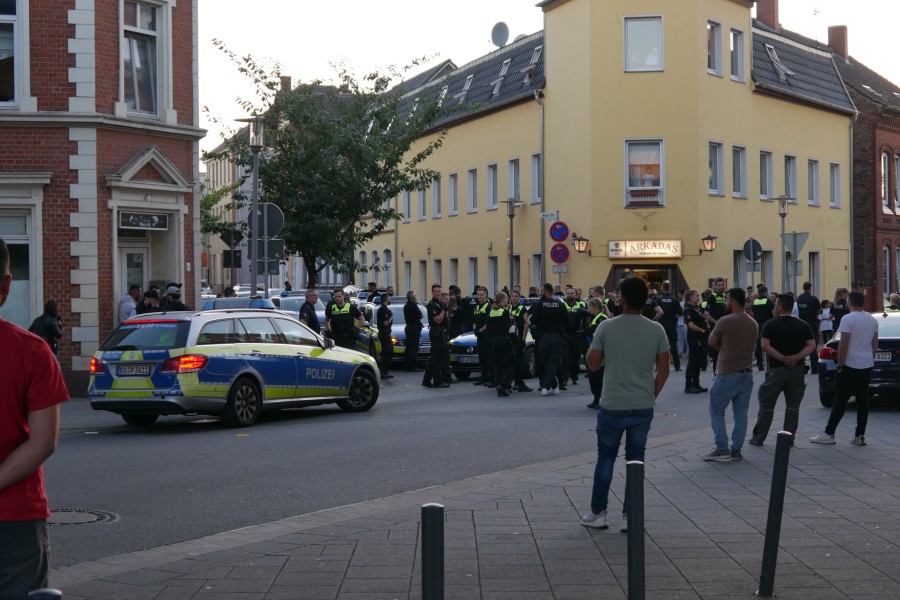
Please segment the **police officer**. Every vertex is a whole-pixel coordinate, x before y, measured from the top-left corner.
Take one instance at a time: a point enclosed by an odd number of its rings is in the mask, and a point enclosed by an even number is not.
[[[647,300],[646,300],[641,313],[644,317],[653,320],[658,320],[662,315],[662,311],[657,302],[657,291],[652,288],[649,291]]]
[[[661,314],[658,319],[664,328],[669,342],[671,355],[675,372],[681,370],[679,351],[677,344],[678,340],[678,318],[683,315],[683,310],[679,301],[672,295],[670,283],[665,281],[662,285],[662,293],[657,300],[657,304],[661,310]]]
[[[321,328],[316,311],[316,304],[318,297],[317,293],[315,289],[308,289],[305,294],[305,301],[301,306],[299,312],[298,320],[306,325],[317,334],[321,334]]]
[[[775,305],[769,297],[767,288],[764,284],[757,288],[757,297],[751,302],[751,313],[758,325],[760,333],[755,350],[755,356],[758,370],[762,372],[765,368],[763,362],[763,355],[761,345],[761,335],[764,325],[773,318]]]
[[[537,340],[542,366],[541,396],[558,395],[557,380],[557,372],[560,360],[565,322],[568,312],[562,300],[554,296],[554,288],[552,284],[546,283],[542,285],[542,295],[540,300],[531,307],[529,317],[534,329]]]
[[[588,312],[585,303],[577,298],[577,288],[567,288],[566,293],[565,305],[568,312],[565,325],[566,338],[562,354],[562,366],[559,371],[558,377],[559,383],[559,389],[563,391],[567,389],[566,385],[567,379],[571,378],[573,384],[578,384],[579,362],[584,350],[584,323]]]
[[[513,318],[509,311],[509,303],[507,295],[503,292],[498,292],[488,314],[485,339],[490,343],[493,372],[492,387],[496,387],[498,397],[506,397],[510,395],[512,385],[515,354],[510,336],[511,330],[516,330]]]
[[[449,374],[449,352],[446,335],[447,317],[446,307],[441,300],[442,288],[440,284],[435,283],[431,286],[432,298],[426,306],[429,326],[429,338],[431,345],[431,349],[422,385],[426,387],[437,388],[447,388],[451,385],[442,378],[445,371]]]
[[[451,340],[465,332],[467,320],[466,310],[463,304],[464,299],[461,296],[461,291],[459,287],[451,284],[450,289],[451,302],[448,306],[448,317],[449,323],[448,332],[448,336]]]
[[[709,390],[700,386],[699,375],[705,350],[705,341],[708,331],[708,322],[700,308],[700,293],[694,289],[686,291],[685,298],[684,320],[687,326],[688,362],[685,378],[685,393],[694,394],[704,393]]]
[[[326,318],[325,329],[331,332],[337,346],[351,349],[355,349],[357,334],[357,327],[362,328],[366,325],[358,308],[351,303],[345,301],[344,291],[337,290],[333,295],[334,302],[330,307],[330,311],[326,311]]]
[[[707,317],[710,324],[710,330],[715,326],[716,322],[726,314],[727,307],[726,290],[726,283],[724,277],[717,277],[714,282],[714,289],[708,300],[707,313]],[[713,373],[717,373],[717,362],[719,351],[709,347],[709,355],[711,359],[713,368]]]
[[[588,332],[592,339],[597,329],[602,322],[608,318],[605,310],[605,306],[600,296],[594,296],[589,300],[588,307],[590,323]],[[602,392],[604,368],[601,364],[600,368],[595,371],[588,370],[588,379],[593,399],[591,403],[587,404],[587,408],[599,409],[599,403]]]
[[[393,312],[389,309],[390,298],[387,293],[383,293],[380,298],[381,303],[376,312],[375,319],[379,339],[381,346],[380,364],[379,366],[382,379],[387,379],[395,377],[389,371],[390,366],[393,355],[392,327],[393,321]]]
[[[492,366],[492,355],[487,338],[487,323],[491,306],[491,302],[487,300],[487,290],[483,287],[478,287],[476,294],[477,303],[474,309],[474,321],[473,325],[477,341],[477,349],[481,371],[481,375],[477,380],[473,382],[476,385],[483,385],[489,387],[494,387],[493,381],[494,377]]]
[[[481,303],[478,299],[478,292],[481,286],[476,284],[471,295],[462,299],[461,304],[463,308],[463,313],[461,317],[463,320],[463,332],[474,331],[475,310]]]
[[[799,318],[805,322],[812,328],[814,340],[818,340],[819,334],[819,315],[821,312],[821,305],[819,299],[811,293],[812,285],[809,281],[803,283],[803,293],[796,298],[796,302],[799,314]],[[809,355],[810,361],[810,365],[812,374],[818,374],[818,354],[815,350]]]
[[[514,366],[513,370],[515,389],[519,392],[529,392],[533,390],[525,384],[523,377],[523,372],[528,366],[522,364],[522,357],[528,325],[528,314],[523,304],[521,304],[521,292],[514,289],[510,297],[510,313],[514,320],[516,329],[515,333],[510,335],[513,346],[514,354]]]
[[[418,371],[417,362],[420,338],[422,327],[422,316],[416,299],[416,295],[413,290],[409,290],[406,295],[407,301],[404,305],[403,311],[405,323],[404,329],[406,340],[406,344],[404,352],[404,360],[405,368],[409,371]]]

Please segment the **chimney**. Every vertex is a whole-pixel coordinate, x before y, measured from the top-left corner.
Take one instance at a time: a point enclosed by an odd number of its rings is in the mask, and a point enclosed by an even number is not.
[[[780,30],[781,26],[779,22],[779,0],[757,0],[757,20],[776,31]]]
[[[292,84],[292,80],[291,76],[281,76],[280,81],[281,91],[290,91]]]
[[[838,25],[828,27],[828,45],[833,51],[844,59],[848,58],[848,29],[846,25]]]

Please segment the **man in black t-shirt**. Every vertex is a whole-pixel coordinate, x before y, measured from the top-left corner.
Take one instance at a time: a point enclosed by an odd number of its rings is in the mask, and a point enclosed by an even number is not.
[[[759,407],[758,420],[749,443],[753,445],[761,446],[767,436],[774,417],[774,408],[779,395],[784,391],[786,407],[784,430],[796,434],[799,421],[799,407],[805,392],[805,377],[804,358],[816,350],[816,342],[812,329],[803,320],[791,316],[795,299],[788,294],[779,295],[775,307],[775,317],[766,323],[760,336],[763,350],[768,356],[768,368],[765,379],[758,392]]]
[[[416,295],[414,291],[410,290],[406,293],[407,301],[404,306],[403,311],[405,323],[405,339],[404,361],[406,369],[410,371],[418,371],[417,362],[420,337],[423,328],[421,311],[416,300]]]
[[[816,339],[818,338],[819,326],[819,319],[818,317],[821,312],[821,307],[819,299],[811,293],[812,283],[806,281],[803,285],[803,293],[796,298],[796,302],[799,314],[799,318],[808,324],[811,328]],[[811,373],[816,374],[818,371],[818,356],[814,351],[810,356]]]
[[[658,320],[662,315],[662,311],[657,302],[657,293],[655,289],[650,289],[649,292],[648,297],[643,306],[641,314],[646,318],[653,320]]]
[[[449,388],[449,352],[446,335],[447,321],[447,309],[441,300],[442,286],[436,283],[431,286],[432,292],[432,300],[426,305],[429,327],[430,353],[422,385],[426,387],[437,388]]]
[[[681,304],[671,293],[671,288],[668,282],[662,283],[662,295],[657,299],[657,303],[662,313],[658,320],[663,325],[669,342],[671,355],[675,371],[681,371],[681,367],[678,344],[678,317],[684,314]]]
[[[392,327],[393,323],[393,312],[389,309],[390,297],[387,293],[383,293],[380,298],[381,303],[375,314],[375,321],[377,329],[378,337],[381,347],[380,362],[379,367],[382,380],[395,377],[389,371],[390,366],[393,355]]]

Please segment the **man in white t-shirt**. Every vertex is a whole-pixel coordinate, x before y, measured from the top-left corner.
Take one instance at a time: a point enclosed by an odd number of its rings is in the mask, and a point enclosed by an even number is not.
[[[836,388],[833,407],[825,431],[810,439],[813,443],[834,444],[836,428],[844,415],[849,398],[855,396],[857,409],[857,422],[855,437],[851,440],[851,444],[862,446],[866,444],[864,436],[868,417],[868,389],[874,365],[874,359],[878,346],[878,333],[879,325],[877,319],[863,310],[864,296],[858,292],[850,292],[848,299],[849,313],[842,318],[839,327],[840,339],[838,350],[835,384]]]

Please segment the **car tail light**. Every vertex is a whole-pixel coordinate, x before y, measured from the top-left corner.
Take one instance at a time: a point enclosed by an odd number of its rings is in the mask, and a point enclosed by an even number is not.
[[[819,359],[826,360],[837,361],[837,352],[836,348],[830,346],[826,346],[821,349],[819,356]]]
[[[162,374],[177,374],[198,372],[203,369],[208,361],[208,357],[204,355],[182,355],[182,356],[171,358],[165,361],[161,370]]]
[[[89,371],[90,375],[95,375],[102,374],[103,370],[103,366],[102,362],[97,359],[96,357],[92,357],[90,362]]]

